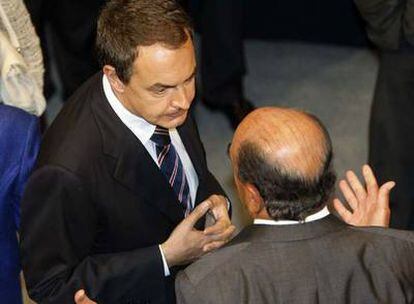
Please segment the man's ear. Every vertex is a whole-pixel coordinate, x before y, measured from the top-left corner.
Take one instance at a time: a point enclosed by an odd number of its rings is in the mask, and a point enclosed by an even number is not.
[[[125,89],[125,85],[124,84],[119,78],[116,72],[115,68],[109,65],[105,65],[103,68],[103,72],[106,76],[113,90],[118,93],[123,93]]]
[[[256,186],[252,184],[248,183],[244,184],[245,190],[245,194],[246,204],[249,211],[251,215],[256,215],[262,212],[263,208],[265,207],[263,199],[260,194]]]

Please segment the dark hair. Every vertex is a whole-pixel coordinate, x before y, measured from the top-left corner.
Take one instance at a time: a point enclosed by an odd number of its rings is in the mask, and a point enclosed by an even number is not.
[[[262,150],[255,144],[247,142],[241,144],[238,154],[238,172],[239,178],[242,182],[253,184],[258,190],[263,199],[268,213],[273,220],[303,220],[309,215],[319,210],[326,204],[335,186],[336,176],[332,166],[332,145],[328,134],[325,128],[316,118],[311,115],[320,125],[325,135],[325,146],[326,146],[324,163],[320,174],[312,179],[306,178],[299,176],[293,172],[289,172],[278,163],[269,163],[266,159]]]
[[[124,83],[128,83],[132,74],[133,63],[138,55],[137,46],[149,46],[157,43],[161,43],[170,48],[177,48],[184,44],[192,33],[192,27],[190,19],[185,12],[175,0],[111,0],[105,5],[100,14],[97,27],[97,37],[96,46],[99,60],[102,66],[107,64],[114,67],[118,76]]]

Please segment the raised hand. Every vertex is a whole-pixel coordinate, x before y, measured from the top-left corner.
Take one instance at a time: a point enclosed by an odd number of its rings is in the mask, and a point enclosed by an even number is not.
[[[346,208],[338,198],[335,198],[333,202],[335,209],[345,222],[351,225],[358,226],[377,226],[388,227],[390,219],[389,196],[391,189],[395,186],[395,182],[391,181],[386,183],[379,187],[376,179],[371,169],[368,165],[364,165],[362,171],[366,186],[363,186],[353,171],[348,171],[346,174],[346,180],[342,180],[339,182],[339,186],[351,210],[351,211]]]
[[[169,237],[161,246],[163,252],[169,267],[177,265],[188,263],[198,258],[207,252],[217,248],[225,244],[234,232],[235,228],[231,223],[228,216],[224,215],[224,207],[227,214],[227,209],[225,199],[216,195],[214,195],[196,207],[174,230]],[[215,224],[204,231],[195,230],[194,226],[198,220],[204,216],[210,208],[216,219]]]

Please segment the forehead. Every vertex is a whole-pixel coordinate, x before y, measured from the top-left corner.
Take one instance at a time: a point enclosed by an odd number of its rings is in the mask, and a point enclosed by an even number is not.
[[[159,43],[149,46],[138,47],[138,55],[134,62],[133,74],[145,83],[152,83],[159,82],[167,84],[175,84],[188,78],[194,71],[196,64],[193,44],[191,39],[188,39],[181,47],[174,49],[169,48]]]

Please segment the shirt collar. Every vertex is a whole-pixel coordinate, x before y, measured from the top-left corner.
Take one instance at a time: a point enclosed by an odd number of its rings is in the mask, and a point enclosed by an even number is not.
[[[155,125],[151,124],[141,117],[133,114],[128,110],[124,106],[114,93],[107,77],[103,74],[103,87],[104,93],[110,105],[114,111],[121,120],[134,134],[141,142],[145,145],[152,135],[156,127]]]
[[[254,224],[269,225],[288,225],[299,224],[303,222],[291,220],[281,220],[277,221],[264,219],[254,219]],[[326,205],[323,209],[313,214],[306,217],[304,222],[310,222],[318,220],[323,218],[329,215],[330,213],[327,206]]]

